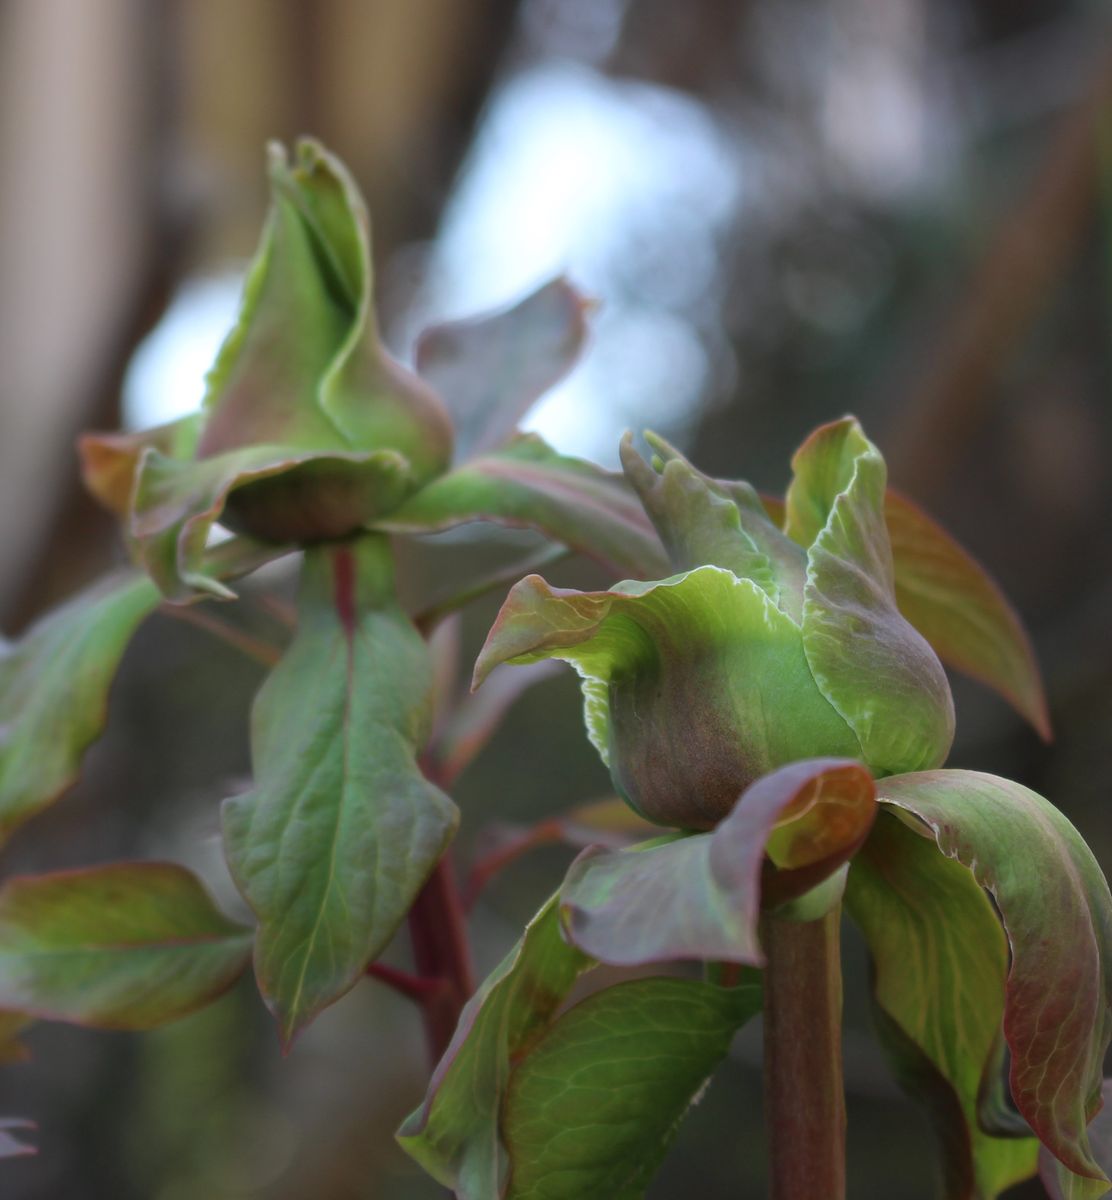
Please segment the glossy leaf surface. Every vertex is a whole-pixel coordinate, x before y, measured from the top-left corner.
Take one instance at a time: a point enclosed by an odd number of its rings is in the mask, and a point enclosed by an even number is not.
[[[809,889],[837,871],[867,836],[875,815],[874,784],[867,770],[856,762],[822,759],[792,764],[760,779],[744,793],[730,815],[714,831],[615,851],[589,849],[572,865],[560,893],[561,913],[571,941],[595,958],[616,965],[637,965],[680,959],[717,960],[763,965],[764,958],[758,935],[766,854],[788,878],[798,872]],[[785,889],[780,898],[788,899],[794,889]]]
[[[455,1190],[458,1200],[491,1200],[502,1196],[509,1179],[509,1159],[499,1131],[500,1109],[516,1060],[548,1023],[578,977],[593,962],[562,939],[554,898],[532,920],[518,944],[482,985],[463,1010],[455,1036],[434,1073],[422,1106],[407,1119],[397,1135],[403,1147],[440,1183]]]
[[[1009,951],[1005,934],[988,897],[966,867],[940,853],[935,841],[909,829],[893,815],[881,814],[864,848],[851,863],[846,891],[846,907],[864,933],[874,965],[874,999],[884,1016],[898,1027],[898,1035],[882,1037],[902,1084],[927,1106],[941,1142],[947,1200],[995,1200],[1004,1189],[1034,1174],[1038,1143],[1032,1138],[989,1137],[979,1126],[978,1105],[985,1074],[996,1066],[993,1050],[1003,1017]]]
[[[477,684],[500,662],[557,658],[573,665],[582,678],[589,736],[609,767],[616,787],[644,816],[661,824],[687,828],[708,828],[730,811],[743,788],[778,765],[822,753],[856,758],[860,751],[856,737],[815,686],[798,628],[755,583],[721,568],[708,566],[653,584],[623,583],[606,592],[583,593],[551,588],[538,576],[528,577],[513,587],[479,656],[475,675]]]
[[[586,461],[559,454],[534,434],[518,435],[502,449],[479,457],[432,482],[376,524],[382,530],[407,533],[428,533],[482,520],[536,530],[619,571],[647,579],[668,573],[667,558],[651,524],[622,477],[606,471]]]
[[[75,783],[83,753],[100,734],[105,722],[108,692],[126,647],[140,622],[158,606],[158,592],[145,577],[127,571],[103,579],[44,617],[13,644],[0,644],[0,840]]]
[[[786,529],[808,551],[808,567],[803,612],[803,637],[807,658],[818,688],[856,733],[866,760],[878,775],[941,766],[955,733],[953,703],[943,668],[928,643],[900,613],[896,603],[892,557],[884,515],[886,471],[883,459],[851,417],[816,429],[792,459],[795,474],[787,496]]]
[[[454,832],[458,813],[450,800],[422,776],[415,758],[428,733],[432,680],[427,648],[395,600],[390,548],[384,539],[371,536],[347,545],[306,552],[296,637],[258,694],[252,714],[252,749],[256,789],[224,803],[224,845],[234,877],[260,921],[254,958],[260,989],[277,1018],[285,1045],[321,1010],[349,989],[390,939]]]
[[[536,1041],[510,1079],[501,1126],[512,1164],[507,1200],[581,1200],[585,1197],[606,1197],[610,1200],[641,1200],[691,1103],[727,1052],[735,1030],[761,1009],[761,989],[755,985],[726,989],[698,981],[660,978],[625,982],[592,995],[566,1012]]]
[[[498,312],[435,326],[422,333],[416,347],[417,371],[443,399],[453,419],[456,435],[456,457],[462,461],[499,446],[514,432],[519,421],[539,397],[568,373],[579,357],[585,339],[587,302],[563,277],[548,282],[511,307]]]
[[[250,957],[251,932],[220,914],[197,879],[183,867],[168,863],[120,863],[52,874],[11,878],[0,891],[0,1009],[37,1017],[112,1029],[147,1029],[186,1014],[216,998],[242,972]]]
[[[992,687],[1035,727],[1045,741],[1051,733],[1041,675],[1029,641],[1016,614],[996,584],[978,562],[912,502],[889,489],[884,505],[894,560],[896,595],[900,610],[933,647],[943,661]]]
[[[970,771],[932,771],[880,780],[877,799],[902,811],[931,831],[942,853],[967,867],[993,898],[1012,949],[1004,1012],[1004,1031],[1012,1056],[1010,1079],[1014,1102],[1042,1142],[1071,1170],[1089,1181],[1077,1185],[1085,1196],[1101,1196],[1108,1185],[1089,1149],[1085,1128],[1100,1103],[1103,1058],[1112,1030],[1112,900],[1100,869],[1079,834],[1062,814],[1040,796],[1010,781]]]

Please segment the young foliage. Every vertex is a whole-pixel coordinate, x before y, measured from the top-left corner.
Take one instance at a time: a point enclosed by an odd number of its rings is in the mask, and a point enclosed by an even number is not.
[[[184,868],[171,863],[121,863],[78,870],[9,879],[0,890],[0,1009],[23,1016],[71,1022],[107,1029],[147,1029],[190,1013],[221,994],[240,975],[250,956],[251,932],[220,914],[198,880]]]
[[[349,544],[307,551],[304,563],[297,636],[258,694],[251,719],[256,790],[224,803],[224,833],[228,862],[259,923],[254,959],[261,992],[275,1014],[285,1045],[322,1009],[350,988],[390,939],[453,834],[459,816],[451,800],[422,776],[415,759],[429,731],[432,677],[426,646],[395,600],[390,549],[384,539],[370,535]]]
[[[99,735],[105,722],[108,692],[123,653],[138,625],[158,605],[158,593],[147,578],[134,572],[122,572],[98,582],[41,620],[15,645],[0,644],[0,839],[4,839],[27,819],[52,802],[75,781],[83,753]]]

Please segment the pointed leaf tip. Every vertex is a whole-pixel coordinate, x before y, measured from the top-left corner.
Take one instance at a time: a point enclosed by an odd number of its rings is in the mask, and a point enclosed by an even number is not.
[[[225,801],[223,813],[225,852],[234,878],[259,920],[255,952],[256,977],[286,1048],[312,1019],[356,984],[368,964],[383,950],[453,835],[459,815],[451,800],[422,776],[415,757],[428,732],[432,679],[427,647],[394,598],[390,544],[372,534],[347,545],[307,550],[299,599],[299,631],[258,694],[251,714],[255,790]]]

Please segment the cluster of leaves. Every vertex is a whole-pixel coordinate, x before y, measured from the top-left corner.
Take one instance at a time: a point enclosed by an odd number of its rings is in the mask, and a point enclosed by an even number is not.
[[[1112,1026],[1112,901],[1102,873],[1078,833],[1052,805],[1016,783],[969,771],[941,770],[954,730],[949,688],[934,651],[987,680],[1046,733],[1040,684],[1023,635],[985,576],[932,524],[885,488],[883,461],[849,417],[817,430],[794,458],[795,475],[784,504],[763,501],[745,485],[708,479],[657,437],[651,466],[624,445],[624,466],[679,574],[593,593],[561,591],[532,575],[513,587],[476,665],[478,683],[499,663],[562,659],[581,675],[587,727],[621,794],[634,808],[675,831],[626,847],[585,849],[511,958],[474,1000],[420,1110],[401,1131],[410,1151],[462,1197],[608,1194],[634,1197],[699,1085],[685,1070],[720,1058],[737,1023],[755,1011],[754,982],[717,992],[716,1016],[690,1020],[706,1039],[675,1059],[667,1037],[641,1029],[644,1060],[631,1062],[624,1043],[645,1011],[638,993],[664,981],[630,983],[624,1004],[612,988],[560,1014],[557,1007],[578,971],[596,963],[638,968],[686,960],[762,967],[761,912],[812,920],[843,899],[872,951],[877,1026],[898,1078],[928,1105],[940,1136],[948,1197],[990,1198],[1036,1172],[1040,1140],[1054,1186],[1070,1197],[1101,1196],[1109,1186],[1085,1130],[1101,1103],[1102,1065]],[[625,1128],[625,1090],[655,1093],[656,1125]],[[559,1145],[564,1167],[535,1187],[538,1146]],[[695,1006],[711,984],[670,980]],[[463,1099],[503,1090],[497,1114]],[[612,1023],[609,1041],[599,1039],[594,1007],[604,1005]],[[1011,1056],[1010,1103],[1000,1076],[1005,1044]],[[597,1073],[612,1092],[595,1097],[582,1083]],[[672,1029],[666,1002],[655,1014]]]
[[[6,837],[67,790],[104,722],[109,685],[134,629],[160,606],[230,601],[233,581],[280,554],[303,553],[296,633],[261,688],[251,714],[253,789],[223,804],[226,860],[256,920],[251,930],[219,913],[197,878],[175,863],[124,863],[6,881],[0,891],[0,1007],[6,1049],[33,1018],[139,1030],[193,1011],[222,992],[250,961],[284,1044],[353,986],[386,947],[451,840],[459,815],[445,791],[451,771],[424,772],[500,707],[483,701],[429,746],[433,680],[427,628],[484,585],[472,578],[417,623],[394,595],[392,540],[482,520],[530,528],[628,578],[605,592],[565,593],[530,575],[512,589],[475,670],[478,683],[499,663],[563,659],[582,675],[589,732],[626,803],[555,818],[508,852],[554,837],[592,842],[506,960],[470,1000],[402,1145],[461,1198],[640,1196],[684,1113],[744,1022],[760,1009],[761,912],[811,917],[844,899],[874,955],[877,1022],[899,1078],[929,1102],[943,1138],[949,1197],[990,1197],[1035,1171],[1039,1142],[1052,1154],[1062,1195],[1101,1196],[1107,1185],[1085,1133],[1100,1102],[1102,1056],[1108,1040],[1112,901],[1092,856],[1067,821],[1041,797],[997,777],[941,769],[953,735],[953,707],[940,659],[992,685],[1045,735],[1047,715],[1033,655],[1013,612],[977,564],[913,505],[887,490],[882,458],[851,418],[820,428],[801,449],[784,503],[703,475],[659,438],[650,463],[625,444],[622,475],[564,456],[515,428],[524,411],[574,364],[585,336],[585,303],[565,281],[549,283],[508,311],[427,331],[412,374],[385,353],[374,325],[367,212],[341,164],[308,141],[293,161],[271,154],[272,207],[235,326],[216,360],[201,413],[155,430],[83,438],[85,483],[117,516],[133,563],[48,616],[0,655],[0,828]],[[743,967],[734,985],[675,974],[618,983],[567,1006],[579,977],[598,963],[638,967],[686,960]],[[998,1077],[1007,1045],[1013,1109]]]

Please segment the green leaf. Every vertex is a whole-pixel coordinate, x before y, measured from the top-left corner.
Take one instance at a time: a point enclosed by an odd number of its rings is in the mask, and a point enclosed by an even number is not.
[[[646,578],[667,574],[667,558],[649,521],[623,478],[580,459],[558,454],[535,434],[518,435],[503,448],[465,464],[427,485],[398,508],[376,522],[377,527],[398,533],[430,533],[481,520],[534,529],[619,571]]]
[[[147,1029],[177,1018],[208,1003],[227,988],[244,968],[250,956],[251,932],[219,913],[198,880],[186,868],[170,863],[121,863],[50,874],[12,878],[0,890],[0,1009],[38,1017],[111,1029]]]
[[[884,510],[894,558],[896,595],[901,612],[925,637],[945,663],[981,681],[1004,697],[1048,741],[1050,737],[1050,724],[1040,673],[1030,642],[1016,613],[983,567],[911,501],[889,489]]]
[[[608,592],[580,593],[550,588],[538,575],[525,578],[512,589],[479,656],[475,676],[477,684],[501,661],[530,662],[552,657],[571,663],[582,677],[589,736],[610,768],[615,787],[642,815],[659,823],[686,828],[709,828],[729,812],[745,787],[779,765],[820,754],[855,757],[861,753],[856,737],[815,686],[798,626],[752,581],[739,579],[724,568],[708,566],[654,584],[620,583]]]
[[[254,959],[260,990],[277,1018],[285,1045],[319,1012],[349,990],[389,940],[454,833],[458,815],[452,802],[422,776],[415,758],[427,735],[433,685],[427,647],[395,601],[390,547],[385,539],[367,536],[351,544],[313,549],[306,552],[296,637],[260,691],[251,716],[256,790],[224,803],[224,838],[229,864],[241,890],[260,920]]]
[[[1107,883],[1084,841],[1065,817],[1041,797],[1018,784],[989,775],[965,771],[931,771],[885,779],[878,783],[878,799],[929,829],[943,854],[963,864],[992,896],[1008,937],[1011,953],[1004,1012],[1004,1031],[1012,1056],[1010,1080],[1014,1103],[1043,1143],[1070,1169],[1089,1182],[1078,1185],[1087,1196],[1101,1196],[1109,1184],[1090,1152],[1085,1127],[1100,1105],[1103,1057],[1112,1031],[1112,904]]]
[[[686,1112],[726,1053],[736,1030],[761,1009],[760,986],[725,989],[698,981],[658,978],[625,982],[595,994],[566,1012],[534,1043],[511,1078],[502,1118],[502,1132],[512,1164],[507,1200],[582,1200],[586,1197],[605,1197],[609,1200],[641,1200]]]
[[[808,549],[808,569],[803,612],[803,639],[808,662],[818,688],[859,737],[865,760],[878,775],[937,767],[945,760],[954,735],[954,711],[947,678],[931,646],[900,613],[896,603],[892,558],[884,514],[886,471],[883,459],[852,418],[846,418],[815,431],[793,458],[794,478],[787,495],[787,532]]]
[[[82,755],[103,729],[109,688],[128,642],[142,620],[158,605],[158,593],[146,578],[130,571],[107,577],[44,617],[14,644],[0,644],[0,840],[63,793],[76,780]]]
[[[183,603],[207,594],[226,600],[235,594],[203,568],[211,527],[218,521],[271,541],[291,543],[349,535],[383,508],[392,506],[413,487],[408,464],[398,453],[386,450],[373,453],[323,453],[270,445],[252,446],[196,462],[176,460],[149,449],[144,453],[135,485],[129,531],[142,564],[165,596],[171,601]]]
[[[439,1182],[455,1191],[458,1200],[492,1200],[503,1195],[509,1176],[509,1159],[500,1134],[500,1109],[515,1062],[552,1018],[579,975],[593,965],[590,959],[562,940],[554,897],[532,920],[518,944],[478,990],[464,1009],[455,1035],[433,1075],[424,1101],[398,1131],[399,1144]]]
[[[499,445],[507,439],[536,400],[569,372],[579,358],[585,338],[587,302],[563,277],[548,282],[511,307],[495,313],[435,326],[423,332],[416,347],[417,371],[445,401],[456,430],[456,455],[465,460]]]
[[[858,763],[830,758],[790,764],[760,779],[744,793],[729,816],[712,832],[613,851],[595,848],[582,853],[570,869],[560,893],[561,914],[570,940],[596,959],[616,965],[638,965],[681,959],[732,961],[762,966],[764,958],[757,934],[763,893],[774,893],[778,903],[804,893],[836,872],[861,844],[875,818],[874,782],[866,769]],[[765,865],[766,854],[777,869]]]
[[[987,1073],[998,1065],[994,1051],[1003,1016],[1008,960],[1007,939],[991,903],[968,869],[940,853],[937,846],[890,815],[881,814],[865,846],[851,863],[846,891],[847,911],[862,928],[872,956],[874,1002],[881,1011],[880,1031],[901,1083],[927,1105],[942,1145],[947,1200],[994,1200],[1008,1187],[1034,1174],[1038,1144],[1034,1138],[992,1138],[978,1127],[978,1103]]]

